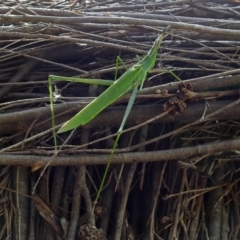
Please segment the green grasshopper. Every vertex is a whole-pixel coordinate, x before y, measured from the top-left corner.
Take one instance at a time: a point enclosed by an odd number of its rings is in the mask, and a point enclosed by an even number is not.
[[[55,149],[57,149],[56,134],[55,129],[53,97],[52,86],[52,81],[66,81],[105,85],[110,86],[103,93],[85,107],[78,113],[73,117],[61,126],[57,133],[61,133],[72,130],[80,126],[82,126],[90,122],[94,118],[102,111],[111,104],[129,91],[133,90],[130,98],[128,104],[126,111],[119,129],[110,155],[108,161],[100,187],[98,192],[96,198],[95,202],[97,202],[103,188],[108,171],[119,139],[123,130],[125,123],[133,105],[138,89],[142,89],[143,84],[147,76],[147,73],[154,67],[156,60],[159,48],[162,41],[166,35],[164,30],[157,38],[154,43],[152,47],[147,54],[139,62],[135,64],[131,67],[122,75],[115,81],[95,79],[74,78],[50,75],[48,79],[50,96],[50,104],[52,115],[53,135],[54,137]]]

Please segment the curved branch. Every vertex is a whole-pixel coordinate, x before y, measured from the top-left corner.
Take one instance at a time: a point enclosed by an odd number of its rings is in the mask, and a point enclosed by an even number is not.
[[[212,154],[222,152],[240,150],[240,138],[235,138],[237,139],[200,145],[193,147],[189,147],[166,150],[149,152],[137,152],[131,153],[115,154],[113,157],[112,164],[116,164],[119,163],[123,164],[128,163],[145,162],[168,161],[186,159],[193,156],[197,155],[206,154]],[[70,155],[62,156],[58,156],[51,162],[50,166],[58,166],[81,165],[88,165],[107,164],[109,154],[101,155],[85,155],[81,154],[72,156]],[[52,156],[23,155],[5,154],[0,154],[0,164],[31,166],[44,166],[52,160]]]

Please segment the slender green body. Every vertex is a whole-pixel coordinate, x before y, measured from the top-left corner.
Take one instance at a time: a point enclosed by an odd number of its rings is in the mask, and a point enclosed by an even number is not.
[[[89,104],[85,107],[76,115],[64,124],[58,131],[58,133],[66,132],[75,128],[79,126],[83,126],[92,120],[97,115],[108,106],[118,99],[133,88],[142,84],[146,78],[147,73],[152,69],[155,63],[159,47],[163,38],[164,38],[164,34],[159,35],[154,44],[146,56],[141,60],[130,68],[120,77],[105,91],[99,96]]]
[[[124,116],[116,138],[110,155],[108,161],[95,201],[96,203],[100,195],[104,185],[106,178],[118,141],[120,137],[126,121],[128,116],[130,112],[136,96],[138,90],[140,85],[140,90],[146,78],[147,74],[153,67],[156,61],[158,49],[162,41],[165,36],[165,32],[158,36],[152,47],[144,58],[130,68],[120,77],[115,81],[103,80],[95,79],[73,78],[50,75],[48,79],[49,81],[50,103],[51,110],[52,116],[53,134],[54,140],[55,150],[57,150],[57,142],[55,129],[54,110],[52,87],[52,80],[63,81],[80,82],[92,84],[106,85],[110,87],[93,101],[85,107],[76,115],[64,124],[57,132],[60,133],[68,131],[76,128],[76,127],[84,125],[91,121],[97,115],[108,106],[118,99],[126,93],[131,90],[133,91],[131,96]]]

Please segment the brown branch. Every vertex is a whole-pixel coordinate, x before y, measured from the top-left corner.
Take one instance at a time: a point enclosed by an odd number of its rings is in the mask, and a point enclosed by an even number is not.
[[[138,26],[146,25],[147,26],[152,26],[165,27],[170,26],[175,29],[183,29],[191,31],[202,32],[211,34],[215,35],[228,35],[233,37],[233,40],[239,40],[240,38],[238,30],[225,29],[221,29],[214,27],[209,27],[196,24],[192,24],[176,22],[159,20],[138,19],[125,17],[124,18],[116,17],[90,17],[92,16],[84,17],[71,17],[73,18],[65,17],[39,16],[23,15],[25,16],[9,15],[0,15],[0,24],[26,22],[36,23],[41,22],[56,24],[66,24],[77,25],[83,23],[96,23],[96,24],[100,23],[104,24],[108,23],[117,24],[128,24]],[[58,37],[39,34],[27,34],[25,37],[36,39],[36,38],[59,39],[67,41],[72,38],[66,37]],[[1,35],[7,37],[13,36],[17,37],[23,37],[23,33],[3,32],[2,31]],[[86,42],[86,40],[81,39],[81,42]],[[89,44],[95,42],[89,40]]]
[[[240,69],[234,69],[236,70],[231,70],[214,74],[201,77],[192,79],[184,80],[184,83],[188,83],[192,85],[194,89],[194,91],[198,91],[200,90],[202,91],[207,90],[213,88],[218,88],[230,86],[239,85]],[[166,89],[171,92],[176,91],[179,84],[179,82],[169,82],[171,83],[163,84],[160,86],[155,86],[143,89],[140,94],[154,93],[158,90],[162,90]],[[233,74],[238,74],[236,75],[230,76]]]
[[[1,32],[1,37],[19,38],[34,39],[46,39],[54,41],[72,42],[75,43],[84,43],[88,44],[92,46],[100,46],[112,48],[119,49],[127,51],[131,51],[140,54],[146,54],[146,51],[134,48],[127,46],[116,44],[99,41],[89,40],[91,39],[75,38],[68,37],[60,36],[62,37],[52,35],[42,34],[37,33],[33,34],[28,33],[12,32]]]
[[[201,18],[197,17],[179,16],[171,15],[155,14],[143,12],[113,12],[112,11],[111,16],[127,17],[143,19],[149,19],[160,20],[176,22],[177,21],[184,23],[195,24],[200,24],[204,26],[215,26],[216,22],[216,20],[211,18]],[[221,24],[225,26],[229,29],[239,29],[240,27],[240,22],[235,20],[225,19],[218,19],[219,26]],[[87,12],[83,14],[86,16],[93,16],[93,15],[97,16],[101,16],[101,13],[97,13]]]
[[[216,143],[212,143],[201,145],[194,147],[189,147],[158,151],[148,152],[137,152],[131,153],[115,154],[113,158],[112,164],[122,163],[121,164],[137,162],[148,162],[165,161],[180,160],[197,155],[206,154],[212,154],[220,152],[232,151],[236,150],[240,150],[240,138],[237,138],[233,140],[228,140]],[[102,155],[87,155],[79,154],[81,155],[69,156],[71,155],[63,156],[58,156],[52,161],[50,165],[53,166],[82,165],[106,164],[109,156],[108,154]],[[37,165],[38,166],[45,166],[53,157],[30,155],[0,154],[0,164],[16,165],[31,166]]]
[[[38,125],[34,129],[38,131],[43,131],[51,128],[50,113],[49,107],[40,107],[40,108],[21,111],[3,114],[0,115],[0,124],[1,126],[0,133],[16,133],[27,130],[30,124],[38,117]],[[92,121],[86,125],[87,128],[120,125],[125,111],[126,107],[122,106],[120,107],[109,107],[101,113]],[[146,105],[142,106],[138,105],[133,107],[127,121],[128,124],[132,125],[136,125],[142,122],[144,122],[158,115],[162,112],[162,105]],[[189,122],[200,119],[202,116],[205,106],[204,102],[199,103],[188,104],[186,110],[177,116],[169,115],[159,119],[155,122]],[[69,117],[77,113],[84,105],[75,102],[71,103],[57,104],[55,107],[55,118],[58,113],[60,113],[65,116],[57,117],[56,120],[57,124],[63,123],[69,119]],[[240,114],[240,109],[238,108],[233,109],[229,109],[214,117],[213,119],[222,120],[239,118]],[[210,106],[208,109],[208,113],[210,113],[228,105],[232,101],[210,101]],[[33,138],[38,138],[37,136],[33,136]]]

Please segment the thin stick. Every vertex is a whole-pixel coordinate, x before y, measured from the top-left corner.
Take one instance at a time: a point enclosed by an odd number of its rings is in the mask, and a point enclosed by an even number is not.
[[[119,139],[123,131],[124,126],[126,122],[128,116],[130,112],[132,107],[137,93],[138,87],[137,85],[134,89],[130,98],[129,101],[125,114],[119,129],[117,133],[117,136],[114,143],[110,156],[108,160],[106,168],[98,191],[97,194],[95,201],[94,200],[95,204],[96,204],[99,198],[103,188],[106,178],[110,165],[111,164],[114,153]]]

